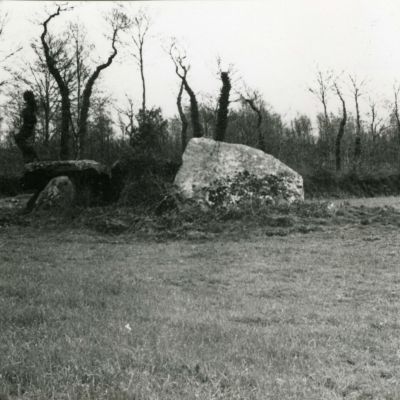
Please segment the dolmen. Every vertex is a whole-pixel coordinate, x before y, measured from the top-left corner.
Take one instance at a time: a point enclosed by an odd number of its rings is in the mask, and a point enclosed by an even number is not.
[[[27,205],[28,210],[38,209],[55,208],[65,209],[72,205],[76,205],[89,206],[101,204],[107,201],[110,195],[110,174],[108,170],[104,165],[92,160],[67,160],[63,161],[38,161],[25,164],[24,174],[22,180],[22,184],[25,190],[32,190],[34,193]]]

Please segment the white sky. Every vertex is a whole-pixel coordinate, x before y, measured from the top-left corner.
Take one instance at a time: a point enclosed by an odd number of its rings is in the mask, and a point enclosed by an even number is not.
[[[395,0],[330,0],[198,1],[123,2],[133,13],[141,7],[147,11],[152,20],[152,37],[147,41],[145,51],[145,68],[149,104],[160,106],[168,116],[176,113],[176,95],[179,85],[172,63],[161,47],[173,35],[185,46],[192,67],[188,79],[196,92],[218,95],[220,85],[217,75],[216,59],[219,55],[225,64],[235,65],[236,77],[241,77],[251,87],[259,90],[276,111],[282,113],[286,118],[295,116],[297,112],[306,113],[313,117],[320,108],[318,102],[306,89],[315,82],[316,71],[331,69],[338,73],[345,72],[344,78],[350,73],[368,81],[360,111],[366,114],[369,95],[381,102],[391,100],[393,83],[400,78],[400,52],[397,47],[400,42],[400,0]],[[5,50],[14,48],[18,44],[22,44],[25,50],[17,56],[25,61],[30,60],[29,42],[40,35],[40,27],[34,20],[43,20],[45,9],[54,10],[52,2],[30,1],[2,1],[0,5],[1,10],[9,13],[9,22],[0,49]],[[113,6],[113,1],[69,2],[76,8],[50,23],[49,31],[56,32],[59,26],[78,17],[86,25],[90,38],[96,45],[96,54],[107,58],[109,45],[102,35],[107,27],[101,16]],[[139,73],[132,58],[125,53],[108,69],[102,74],[104,87],[117,99],[123,99],[125,93],[133,96],[139,108],[141,92]],[[349,110],[354,108],[349,90],[346,91]],[[338,103],[332,98],[331,111],[337,111]]]

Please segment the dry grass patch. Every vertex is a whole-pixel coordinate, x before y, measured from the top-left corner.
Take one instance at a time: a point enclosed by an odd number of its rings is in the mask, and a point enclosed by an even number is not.
[[[340,224],[325,231],[270,237],[260,234],[234,240],[228,236],[211,240],[139,240],[126,235],[114,237],[81,230],[46,230],[13,226],[3,229],[0,236],[0,388],[3,398],[36,399],[312,399],[397,399],[400,393],[400,340],[398,335],[400,306],[399,235],[392,225]]]

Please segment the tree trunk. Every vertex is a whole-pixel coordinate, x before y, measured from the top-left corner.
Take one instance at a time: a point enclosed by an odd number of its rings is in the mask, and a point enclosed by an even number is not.
[[[372,118],[370,126],[370,130],[373,142],[377,141],[376,140],[376,135],[375,118],[375,113],[373,109],[372,112]]]
[[[22,112],[22,119],[23,121],[22,126],[19,132],[15,137],[15,141],[23,156],[24,163],[29,163],[38,160],[38,156],[33,147],[34,136],[35,130],[35,126],[37,122],[35,101],[32,92],[30,92],[32,101],[28,101],[25,97],[26,91],[23,98],[26,100],[26,105]]]
[[[361,159],[361,126],[359,109],[358,96],[358,92],[355,93],[356,115],[356,134],[354,150],[354,167],[355,171],[358,171],[360,165]]]
[[[45,133],[44,138],[44,143],[47,148],[49,146],[50,136],[50,112],[48,103],[44,105],[44,115],[45,113],[44,129]]]
[[[202,137],[203,135],[203,130],[200,121],[198,105],[196,97],[193,91],[188,84],[186,78],[184,78],[183,81],[184,86],[185,90],[188,94],[190,99],[190,110],[191,118],[193,133],[193,137]]]
[[[265,142],[263,133],[261,129],[262,119],[262,114],[260,109],[255,105],[254,100],[255,99],[246,98],[244,99],[250,107],[257,115],[257,123],[256,127],[258,135],[258,148],[263,151],[265,152],[266,150]]]
[[[397,136],[399,144],[400,146],[400,117],[398,107],[398,92],[395,91],[395,97],[394,110],[394,114],[396,121],[396,126]]]
[[[192,132],[193,136],[198,138],[204,136],[203,128],[200,122],[200,115],[197,100],[195,94],[189,85],[187,81],[187,74],[189,70],[190,66],[184,65],[184,60],[187,56],[181,56],[180,54],[174,55],[173,51],[175,48],[175,44],[171,44],[170,56],[175,65],[175,70],[177,75],[180,79],[184,89],[187,93],[189,97],[190,101],[190,112],[192,128]],[[183,71],[181,73],[179,68]]]
[[[183,89],[184,85],[182,81],[178,95],[177,100],[177,105],[179,114],[181,121],[182,126],[181,129],[181,143],[182,153],[183,153],[186,147],[187,141],[187,134],[188,122],[186,116],[182,107],[182,99]]]
[[[69,89],[62,93],[61,108],[62,117],[61,124],[61,129],[60,152],[60,160],[67,160],[71,158],[71,150],[72,140],[69,129],[70,113],[70,108],[71,106],[69,96]]]
[[[81,145],[80,140],[78,135],[79,129],[79,122],[81,106],[82,86],[82,76],[81,63],[79,49],[78,35],[75,41],[75,59],[76,65],[77,87],[77,120],[75,121],[77,125],[78,133],[74,128],[73,130],[75,134],[74,140],[74,144],[75,158],[78,159],[80,158],[80,149]],[[72,123],[71,121],[71,125],[73,125]]]
[[[142,109],[145,113],[146,109],[146,94],[145,79],[144,74],[143,55],[143,44],[141,44],[140,47],[139,51],[140,57],[140,70],[142,85]]]
[[[221,90],[218,107],[216,127],[215,138],[218,141],[225,141],[226,132],[228,124],[228,119],[229,97],[231,88],[231,84],[228,72],[221,72],[222,87]]]
[[[44,52],[46,63],[50,73],[54,78],[58,86],[61,97],[61,130],[60,153],[60,157],[63,161],[69,159],[71,155],[71,139],[69,127],[70,115],[70,110],[71,106],[69,96],[69,88],[62,77],[54,59],[50,53],[50,50],[45,38],[47,33],[47,25],[51,19],[59,15],[61,11],[61,7],[59,6],[56,13],[52,14],[48,18],[43,24],[43,31],[41,35],[41,41]]]
[[[90,103],[90,99],[95,81],[99,76],[102,70],[103,70],[111,65],[113,60],[117,54],[117,50],[115,46],[115,43],[118,30],[116,28],[113,34],[112,43],[113,53],[109,57],[105,63],[98,66],[93,73],[89,78],[82,93],[81,108],[79,115],[79,124],[78,131],[77,135],[79,140],[78,153],[78,158],[84,158],[86,150],[87,130],[87,122],[89,113]]]
[[[337,91],[338,95],[342,103],[342,118],[340,122],[339,128],[335,143],[335,155],[336,167],[336,171],[340,171],[342,167],[341,158],[341,143],[344,133],[345,126],[347,121],[347,117],[346,106],[343,98],[338,89]]]

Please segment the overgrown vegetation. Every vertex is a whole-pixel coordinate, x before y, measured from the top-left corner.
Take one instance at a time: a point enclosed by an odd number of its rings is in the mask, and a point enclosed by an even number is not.
[[[295,233],[328,232],[339,227],[359,227],[363,226],[388,227],[400,227],[400,215],[399,204],[393,208],[389,197],[387,202],[379,198],[369,206],[364,206],[365,200],[352,204],[341,201],[315,201],[297,202],[290,204],[283,202],[279,203],[263,202],[251,196],[239,203],[232,203],[206,208],[195,203],[181,203],[178,197],[170,196],[170,192],[164,184],[156,187],[143,185],[143,191],[136,191],[129,185],[118,207],[112,206],[104,207],[78,208],[62,214],[40,213],[26,214],[23,210],[29,195],[25,195],[20,198],[0,200],[0,227],[22,226],[55,231],[74,229],[88,229],[110,235],[127,235],[137,240],[196,239],[209,239],[213,237],[229,238],[263,236],[287,236]],[[149,194],[154,198],[153,202],[148,202]]]
[[[304,188],[305,192],[309,198],[325,198],[366,197],[400,195],[400,174],[372,172],[363,175],[352,172],[345,174],[338,174],[322,171],[318,174],[304,177]]]
[[[273,203],[278,203],[281,201],[288,201],[293,194],[288,189],[288,181],[290,177],[283,174],[277,176],[273,175],[261,179],[247,171],[243,171],[231,178],[219,179],[211,183],[209,188],[207,188],[207,199],[209,204],[215,207],[229,207],[233,206],[240,207],[244,207],[249,201],[254,203],[258,202],[262,205],[267,205]]]
[[[113,234],[128,233],[141,238],[149,238],[166,239],[171,238],[192,239],[209,239],[214,236],[229,237],[251,237],[255,235],[278,236],[286,236],[295,233],[307,233],[315,231],[323,232],[337,226],[352,225],[358,226],[363,225],[386,226],[400,227],[400,210],[390,207],[381,207],[377,206],[370,208],[361,206],[339,205],[328,202],[296,203],[291,205],[285,204],[278,205],[262,204],[258,201],[252,200],[239,206],[221,207],[206,209],[193,205],[181,208],[171,207],[163,212],[157,212],[157,207],[142,206],[136,209],[126,207],[117,209],[110,208],[96,209],[89,209],[79,213],[75,220],[71,222],[73,226],[85,226],[103,233],[109,233]]]

